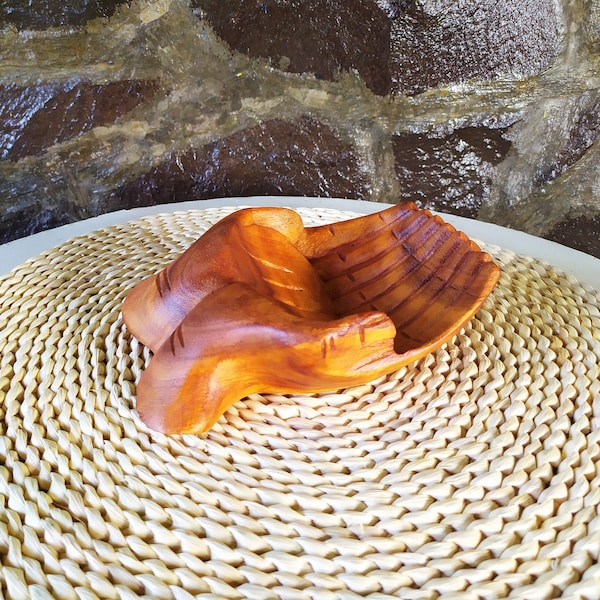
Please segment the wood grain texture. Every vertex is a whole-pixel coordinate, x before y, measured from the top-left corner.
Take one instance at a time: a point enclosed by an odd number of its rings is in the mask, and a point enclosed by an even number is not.
[[[137,385],[137,407],[143,421],[151,428],[168,433],[199,433],[209,430],[231,404],[251,393],[306,393],[333,390],[370,381],[430,352],[453,336],[476,312],[495,285],[500,272],[487,253],[440,218],[407,202],[370,215],[328,225],[305,228],[298,213],[285,208],[254,208],[238,210],[216,224],[164,270],[134,287],[123,304],[123,317],[130,332],[155,353]]]

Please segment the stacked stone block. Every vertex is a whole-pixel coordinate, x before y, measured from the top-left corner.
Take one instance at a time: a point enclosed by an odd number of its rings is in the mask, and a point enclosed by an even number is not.
[[[302,0],[227,0],[73,1],[62,7],[49,0],[5,2],[0,9],[0,242],[112,210],[167,202],[249,195],[290,195],[355,198],[383,202],[415,201],[421,206],[500,224],[556,240],[600,257],[600,8],[584,0]]]

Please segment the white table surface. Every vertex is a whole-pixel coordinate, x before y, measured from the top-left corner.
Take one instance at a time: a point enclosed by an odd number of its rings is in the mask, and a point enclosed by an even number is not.
[[[257,196],[191,201],[118,211],[63,226],[9,242],[0,246],[0,275],[5,274],[27,260],[76,236],[112,225],[137,219],[147,215],[185,210],[232,206],[260,206],[317,207],[331,208],[367,214],[383,210],[387,204],[355,200],[277,196]],[[441,217],[472,238],[502,247],[522,255],[541,259],[600,290],[600,260],[588,255],[553,242],[510,229],[458,216],[440,213]]]

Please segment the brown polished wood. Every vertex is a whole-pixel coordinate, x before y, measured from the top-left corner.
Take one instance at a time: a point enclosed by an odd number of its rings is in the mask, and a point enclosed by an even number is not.
[[[407,202],[376,213],[329,225],[305,228],[299,214],[286,208],[252,208],[239,210],[217,223],[165,269],[134,287],[123,304],[123,318],[130,332],[155,353],[137,385],[137,408],[142,419],[149,427],[167,433],[199,433],[209,430],[232,403],[251,393],[308,393],[333,390],[364,383],[423,356],[448,340],[468,322],[494,287],[500,272],[488,254],[442,219]]]

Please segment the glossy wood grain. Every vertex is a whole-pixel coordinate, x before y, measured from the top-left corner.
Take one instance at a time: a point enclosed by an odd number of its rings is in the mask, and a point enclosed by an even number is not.
[[[298,213],[285,208],[255,208],[239,210],[213,226],[167,268],[134,287],[123,304],[123,316],[129,331],[155,353],[137,385],[137,408],[142,419],[151,428],[168,433],[199,433],[209,430],[231,404],[251,393],[308,393],[337,389],[369,381],[420,357],[447,341],[472,317],[493,288],[500,274],[497,265],[472,241],[438,217],[411,204],[400,204],[375,214],[328,225],[305,228]]]

